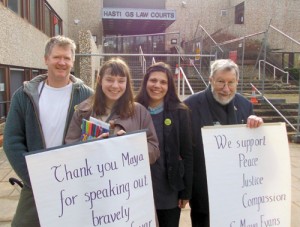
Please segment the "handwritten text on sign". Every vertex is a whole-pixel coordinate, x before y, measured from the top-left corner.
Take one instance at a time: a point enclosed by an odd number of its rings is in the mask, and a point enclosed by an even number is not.
[[[42,226],[113,226],[117,227],[132,226],[155,226],[155,219],[153,198],[146,137],[145,132],[89,142],[26,156],[27,163],[40,220]]]
[[[238,227],[255,226],[259,227],[278,226],[290,226],[291,191],[291,182],[290,161],[288,144],[285,125],[282,123],[266,124],[256,129],[250,129],[243,125],[214,127],[203,127],[202,132],[207,172],[208,189],[209,193],[210,215],[211,227],[223,226]]]

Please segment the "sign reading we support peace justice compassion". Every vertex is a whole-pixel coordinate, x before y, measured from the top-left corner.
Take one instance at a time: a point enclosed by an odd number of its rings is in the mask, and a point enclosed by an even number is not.
[[[132,227],[139,226],[156,227],[155,214],[147,144],[146,136],[145,132],[137,133],[84,143],[60,148],[40,153],[33,154],[25,156],[27,163],[41,226],[53,227],[62,226],[76,226],[80,227],[87,226],[97,226]]]
[[[210,227],[260,227],[279,226],[286,227],[290,226],[291,210],[291,181],[290,158],[285,123],[269,123],[255,129],[248,128],[244,125],[224,126],[212,126],[202,128],[202,132],[204,147],[206,165],[209,196],[210,222]]]

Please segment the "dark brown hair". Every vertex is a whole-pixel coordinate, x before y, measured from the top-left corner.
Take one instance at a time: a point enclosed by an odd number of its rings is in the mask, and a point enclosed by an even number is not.
[[[163,62],[158,62],[153,64],[147,69],[147,70],[143,80],[142,85],[136,97],[135,96],[135,100],[147,108],[148,108],[150,100],[150,98],[146,90],[147,83],[152,72],[162,72],[166,74],[167,75],[168,83],[168,90],[164,98],[164,107],[166,110],[170,110],[178,107],[178,103],[181,106],[185,106],[180,100],[177,94],[175,84],[173,77],[173,74],[170,65],[167,64]]]
[[[124,60],[120,58],[112,58],[105,62],[102,66],[99,73],[99,77],[96,84],[95,93],[93,97],[93,110],[96,115],[106,115],[106,97],[102,89],[101,83],[104,75],[109,69],[109,73],[113,76],[119,76],[127,78],[126,87],[124,94],[117,100],[113,107],[112,111],[116,114],[120,115],[121,118],[125,118],[130,117],[134,114],[134,102],[133,91],[131,83],[131,77],[130,70],[128,66]]]

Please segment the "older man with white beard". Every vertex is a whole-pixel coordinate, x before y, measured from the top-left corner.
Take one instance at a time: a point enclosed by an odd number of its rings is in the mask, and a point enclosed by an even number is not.
[[[206,90],[200,92],[190,96],[183,102],[190,108],[191,113],[193,137],[194,165],[193,184],[192,199],[190,199],[192,227],[209,227],[209,215],[208,194],[206,173],[205,162],[201,129],[203,126],[218,125],[245,124],[250,128],[255,128],[260,126],[263,122],[262,118],[258,117],[253,114],[253,107],[251,102],[236,92],[239,78],[239,73],[238,66],[232,61],[228,59],[218,59],[211,66],[211,71],[209,79],[209,85]]]

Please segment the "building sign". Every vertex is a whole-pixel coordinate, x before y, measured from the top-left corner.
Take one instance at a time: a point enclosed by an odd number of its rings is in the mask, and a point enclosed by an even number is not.
[[[70,146],[66,146],[51,150],[27,155],[26,158],[39,218],[41,226],[70,226],[74,227],[91,226],[106,226],[110,227],[139,226],[150,226],[155,227],[155,211],[149,162],[147,141],[145,132],[141,132],[114,137],[108,139],[91,141]]]
[[[265,226],[291,226],[291,171],[289,150],[285,123],[264,123],[261,127],[254,129],[249,129],[245,125],[213,126],[202,128],[202,133],[207,173],[208,190],[209,198],[210,222],[211,227],[225,226],[230,227]]]
[[[176,20],[176,11],[174,10],[153,9],[142,9],[122,8],[103,8],[102,11],[102,18],[105,19],[129,19],[150,20],[172,20],[170,21]]]

